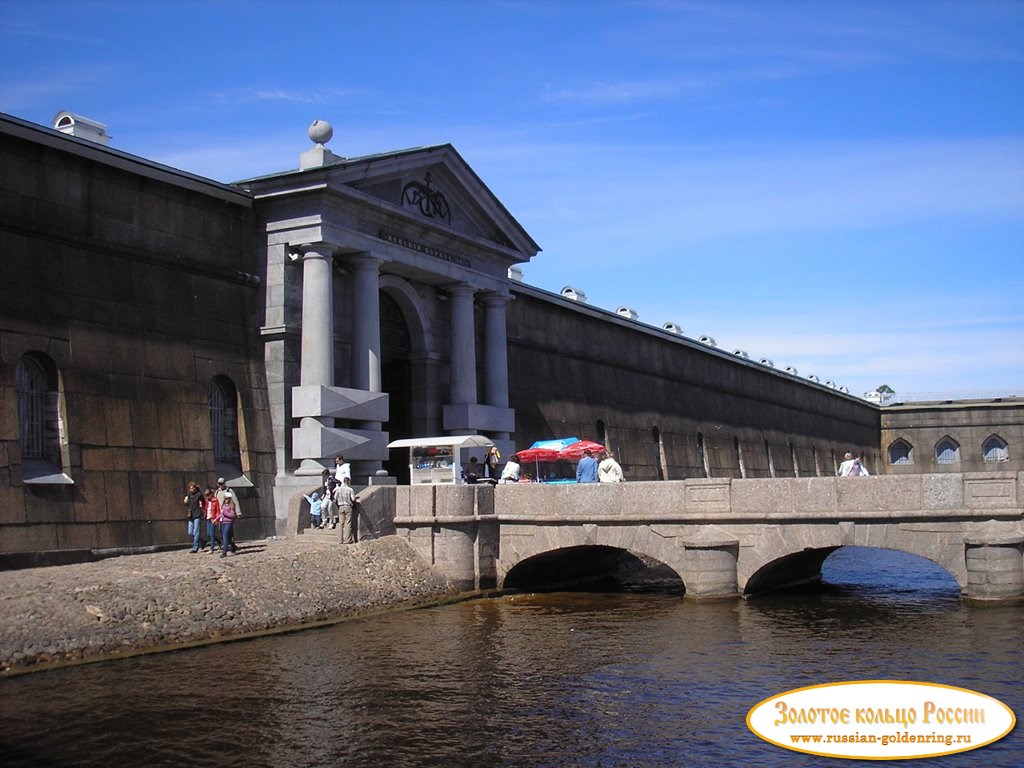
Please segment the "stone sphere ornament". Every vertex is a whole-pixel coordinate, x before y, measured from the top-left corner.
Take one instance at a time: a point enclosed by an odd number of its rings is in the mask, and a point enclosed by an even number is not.
[[[333,136],[333,128],[329,123],[323,120],[314,120],[311,124],[308,130],[308,136],[313,142],[319,145],[323,145],[330,141]]]

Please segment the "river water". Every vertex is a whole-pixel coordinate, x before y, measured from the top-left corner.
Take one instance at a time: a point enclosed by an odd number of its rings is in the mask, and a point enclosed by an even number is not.
[[[965,687],[1000,699],[1019,715],[1024,712],[1024,606],[980,606],[960,601],[955,583],[945,572],[920,558],[878,550],[843,548],[826,560],[823,590],[740,601],[693,603],[673,595],[560,593],[509,596],[399,613],[279,636],[33,674],[0,681],[0,761],[5,766],[290,766],[668,768],[687,766],[809,766],[858,764],[789,751],[760,740],[745,727],[747,710],[765,698],[797,687],[846,680],[884,679],[925,681]],[[1024,735],[1020,727],[1000,741],[975,751],[911,762],[939,766],[1024,766]]]

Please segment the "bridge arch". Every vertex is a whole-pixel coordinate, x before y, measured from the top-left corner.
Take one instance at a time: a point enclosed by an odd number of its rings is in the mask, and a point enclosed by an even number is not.
[[[898,552],[909,555],[932,564],[942,571],[961,588],[965,585],[958,580],[956,574],[948,567],[921,551],[911,551],[907,548],[894,549],[890,547],[855,545],[842,545],[803,550],[791,553],[765,564],[749,578],[743,588],[743,596],[753,596],[776,590],[814,584],[821,581],[823,568],[830,557],[834,554],[849,547],[882,553],[889,552]]]
[[[505,575],[502,586],[506,589],[541,591],[664,591],[685,593],[685,586],[679,574],[669,566],[655,559],[620,548],[602,545],[581,545],[552,550],[526,558],[510,569]]]
[[[950,540],[939,546],[934,532],[926,527],[914,531],[903,524],[876,524],[863,526],[858,536],[836,528],[830,536],[827,530],[802,531],[797,527],[789,529],[783,538],[775,537],[773,551],[760,553],[759,562],[750,566],[746,575],[740,578],[741,591],[746,596],[815,582],[821,579],[821,567],[832,553],[844,546],[856,546],[900,552],[917,556],[934,563],[948,573],[963,591],[968,586],[968,577],[962,540]],[[806,544],[811,537],[820,539],[812,545]]]

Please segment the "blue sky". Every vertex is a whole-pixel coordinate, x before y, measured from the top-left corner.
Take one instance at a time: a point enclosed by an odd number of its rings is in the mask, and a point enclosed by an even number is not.
[[[862,393],[887,383],[901,395],[1024,394],[1024,2],[957,1],[741,2],[475,0],[291,2],[156,2],[0,0],[0,111],[46,125],[64,108],[105,123],[117,149],[225,182],[296,168],[311,120],[327,119],[336,131],[329,148],[346,157],[451,142],[544,250],[524,268],[526,282],[556,292],[572,284],[600,308],[633,307],[652,326],[673,320],[690,336],[711,335],[726,350],[740,349]]]

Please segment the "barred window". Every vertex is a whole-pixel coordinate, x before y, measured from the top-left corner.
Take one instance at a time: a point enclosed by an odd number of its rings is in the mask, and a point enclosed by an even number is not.
[[[219,464],[226,464],[236,467],[240,466],[240,455],[238,433],[238,415],[236,390],[232,382],[225,377],[219,376],[211,380],[208,388],[210,421],[214,461]]]
[[[1009,461],[1009,455],[1008,444],[997,435],[992,435],[983,443],[983,454],[985,462],[1002,462]]]
[[[949,437],[944,437],[936,446],[935,452],[937,464],[954,464],[960,461],[959,449],[960,447],[956,441]]]
[[[18,395],[18,413],[22,458],[27,459],[48,459],[47,442],[47,407],[48,395],[47,376],[41,364],[33,357],[25,356],[18,361],[16,372],[16,387]]]
[[[59,370],[53,360],[41,352],[29,352],[18,360],[15,372],[15,388],[17,396],[17,413],[21,454],[21,474],[23,483],[37,485],[73,485],[74,481],[66,472],[70,459]]]
[[[902,439],[898,439],[889,446],[888,453],[890,465],[904,465],[913,464],[913,448],[909,443]]]

